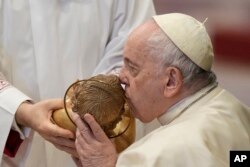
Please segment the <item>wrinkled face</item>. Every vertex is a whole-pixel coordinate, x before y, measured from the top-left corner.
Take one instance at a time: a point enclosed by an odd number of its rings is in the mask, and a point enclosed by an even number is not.
[[[158,57],[154,57],[150,56],[146,48],[145,51],[145,39],[143,35],[145,36],[150,29],[145,28],[142,26],[131,35],[128,40],[125,46],[124,51],[124,65],[120,73],[120,79],[125,85],[125,93],[128,100],[129,105],[133,112],[134,116],[141,120],[143,122],[150,122],[155,118],[159,116],[163,109],[162,104],[164,99],[163,95],[164,87],[164,77],[161,71],[161,59]]]

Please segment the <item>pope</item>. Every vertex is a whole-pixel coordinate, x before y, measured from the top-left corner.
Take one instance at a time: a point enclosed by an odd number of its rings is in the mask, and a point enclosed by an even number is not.
[[[125,95],[134,116],[144,123],[148,123],[156,119],[160,122],[161,126],[130,146],[119,155],[112,144],[93,117],[89,114],[84,114],[84,120],[85,124],[79,119],[79,115],[73,114],[73,120],[77,126],[76,139],[75,145],[79,156],[78,166],[105,167],[166,167],[181,167],[185,166],[192,167],[220,167],[229,166],[229,154],[230,150],[250,150],[250,144],[249,140],[250,134],[250,109],[225,89],[221,88],[216,80],[216,76],[212,70],[213,60],[214,55],[212,43],[204,25],[206,22],[201,22],[188,15],[179,13],[168,14],[155,16],[134,30],[129,36],[124,49],[124,64],[119,76],[121,81],[125,84]]]

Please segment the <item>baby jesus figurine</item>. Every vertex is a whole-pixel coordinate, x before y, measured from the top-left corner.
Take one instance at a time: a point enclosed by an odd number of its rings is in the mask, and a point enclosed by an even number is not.
[[[68,129],[74,132],[76,128],[74,124],[69,115],[70,112],[77,112],[82,119],[87,112],[94,116],[95,120],[97,121],[104,131],[109,138],[113,138],[118,152],[122,151],[124,149],[134,141],[135,137],[135,121],[130,112],[125,100],[124,91],[121,85],[119,78],[115,75],[98,75],[87,79],[78,81],[72,84],[67,90],[64,97],[65,109],[55,110],[52,115],[52,121],[59,126],[63,128]]]

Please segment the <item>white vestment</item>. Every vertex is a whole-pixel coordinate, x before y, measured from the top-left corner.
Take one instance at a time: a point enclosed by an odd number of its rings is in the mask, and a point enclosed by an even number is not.
[[[79,79],[87,78],[98,73],[108,73],[122,66],[122,49],[129,32],[134,28],[155,14],[152,0],[0,0],[0,39],[1,61],[0,72],[3,72],[7,79],[14,87],[11,94],[7,93],[10,89],[1,92],[0,99],[7,99],[7,96],[12,96],[10,101],[0,102],[0,120],[1,134],[0,141],[1,147],[1,157],[5,142],[12,124],[14,115],[17,108],[23,100],[30,98],[36,101],[52,98],[63,98],[65,92],[69,85]],[[69,155],[56,149],[50,144],[44,141],[39,135],[35,135],[34,140],[29,157],[25,166],[35,167],[52,167],[71,166],[73,163]],[[24,166],[21,162],[27,148],[19,149],[16,159],[9,159],[5,156],[1,166]],[[13,105],[9,104],[12,100]],[[9,108],[5,106],[14,106]],[[16,88],[22,92],[17,91]]]
[[[228,167],[230,150],[250,150],[250,109],[239,101],[228,92],[220,88],[213,85],[205,88],[193,95],[176,104],[173,108],[168,111],[158,119],[162,126],[147,135],[137,142],[133,144],[126,150],[120,154],[116,167],[200,167]]]

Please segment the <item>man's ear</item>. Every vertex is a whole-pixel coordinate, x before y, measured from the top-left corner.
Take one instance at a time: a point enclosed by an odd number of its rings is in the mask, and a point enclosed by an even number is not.
[[[167,80],[166,78],[166,80],[165,84],[164,93],[165,97],[173,97],[179,93],[180,93],[181,89],[183,85],[183,81],[182,80],[183,78],[181,72],[178,68],[174,67],[167,67],[165,72]]]

